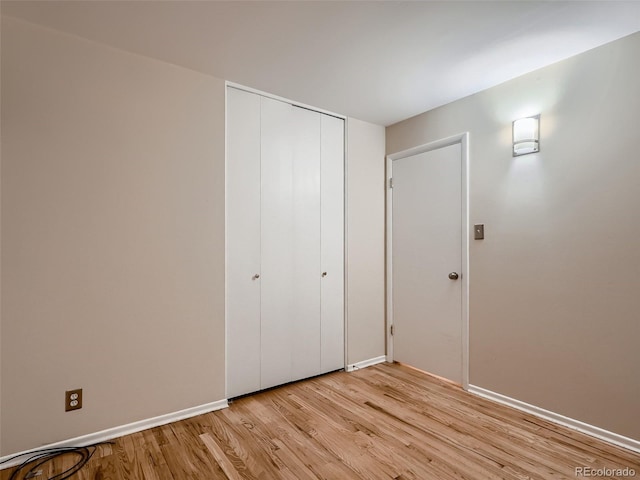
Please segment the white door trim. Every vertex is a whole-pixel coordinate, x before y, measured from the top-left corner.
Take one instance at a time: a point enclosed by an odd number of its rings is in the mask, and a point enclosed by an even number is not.
[[[233,88],[251,93],[292,105],[310,110],[323,114],[346,120],[346,116],[327,110],[322,109],[306,104],[289,99],[260,90],[229,81],[225,81],[225,88]]]
[[[393,200],[391,184],[393,173],[393,161],[457,144],[461,144],[461,181],[462,201],[461,218],[462,234],[461,249],[462,267],[461,271],[462,291],[462,385],[466,391],[469,387],[469,312],[468,308],[469,276],[469,212],[468,195],[469,189],[468,170],[469,148],[469,133],[466,132],[388,155],[386,159],[386,282],[387,325],[386,332],[387,362],[393,362],[393,343],[390,329],[393,325],[392,242],[392,224]]]

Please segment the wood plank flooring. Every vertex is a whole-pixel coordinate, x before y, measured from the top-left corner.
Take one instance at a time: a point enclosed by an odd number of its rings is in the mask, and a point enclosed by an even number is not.
[[[640,479],[640,455],[469,394],[457,387],[402,365],[383,364],[350,373],[338,372],[236,400],[230,408],[119,438],[114,445],[99,447],[93,458],[74,478],[78,480],[108,480],[259,479],[264,480],[347,479],[445,480],[454,479],[576,479],[576,467],[599,469],[633,468]],[[45,473],[54,474],[69,466],[72,459],[68,458],[46,468]],[[8,480],[11,470],[1,471],[0,480]]]

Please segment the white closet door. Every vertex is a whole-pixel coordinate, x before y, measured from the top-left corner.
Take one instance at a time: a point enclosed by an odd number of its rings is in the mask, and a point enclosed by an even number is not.
[[[292,107],[293,154],[293,213],[294,217],[293,242],[293,287],[293,309],[290,321],[292,332],[292,381],[320,374],[321,369],[320,306],[320,177],[320,150],[321,114],[302,108]]]
[[[295,272],[293,251],[295,246],[294,237],[293,188],[293,142],[292,105],[262,97],[261,126],[261,185],[262,191],[261,214],[261,257],[262,261],[261,278],[261,388],[267,388],[291,381],[292,367],[292,343],[293,333],[290,320],[294,311],[294,301],[293,297]]]
[[[321,114],[321,268],[322,272],[321,287],[321,372],[324,373],[343,368],[344,364],[344,120]]]
[[[260,280],[255,277],[260,271],[260,97],[240,90],[229,88],[227,99],[228,104],[227,117],[228,132],[227,143],[227,265],[227,398],[260,390]]]

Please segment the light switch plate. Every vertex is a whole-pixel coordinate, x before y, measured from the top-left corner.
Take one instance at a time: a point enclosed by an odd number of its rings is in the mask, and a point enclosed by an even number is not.
[[[478,224],[474,225],[474,239],[477,240],[484,239],[484,224]]]

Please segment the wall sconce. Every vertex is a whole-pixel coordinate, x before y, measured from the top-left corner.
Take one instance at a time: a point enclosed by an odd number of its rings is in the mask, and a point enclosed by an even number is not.
[[[519,119],[514,121],[512,126],[513,136],[513,157],[538,152],[539,150],[539,126],[540,116],[539,114],[535,116]]]

